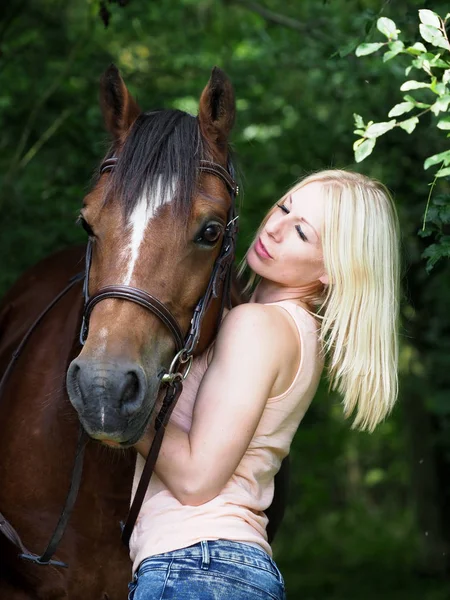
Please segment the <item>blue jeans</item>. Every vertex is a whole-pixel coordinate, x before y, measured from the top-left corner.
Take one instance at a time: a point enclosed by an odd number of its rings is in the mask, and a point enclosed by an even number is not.
[[[129,600],[285,600],[284,581],[275,563],[263,550],[247,544],[223,540],[216,541],[203,541],[186,548],[153,556],[142,561],[129,587]]]

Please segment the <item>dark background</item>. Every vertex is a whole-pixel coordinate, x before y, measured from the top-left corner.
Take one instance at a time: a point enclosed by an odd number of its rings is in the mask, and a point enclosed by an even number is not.
[[[415,41],[419,8],[430,8],[444,16],[449,9],[448,1],[402,0],[261,0],[261,4],[248,0],[132,0],[120,3],[91,0],[14,0],[0,6],[0,293],[4,292],[22,270],[52,251],[84,239],[84,233],[74,223],[93,171],[108,146],[97,101],[99,76],[114,61],[142,108],[175,107],[196,113],[198,99],[214,64],[224,68],[235,85],[238,113],[233,139],[244,190],[239,249],[241,256],[267,207],[302,175],[329,166],[355,168],[382,180],[393,191],[401,218],[404,258],[404,298],[402,312],[399,403],[393,415],[372,434],[354,432],[342,417],[339,398],[328,392],[325,380],[297,434],[292,451],[291,503],[274,554],[285,576],[289,598],[307,600],[391,599],[400,600],[442,600],[450,598],[450,477],[449,401],[450,383],[450,282],[448,262],[441,261],[428,275],[421,255],[427,241],[417,236],[426,202],[430,177],[422,168],[424,158],[445,149],[445,141],[427,119],[411,136],[396,130],[381,138],[372,156],[360,165],[353,164],[353,112],[361,114],[366,120],[385,121],[388,110],[401,99],[400,85],[404,78],[402,59],[383,64],[379,57],[355,58],[354,49],[361,41],[374,39],[373,31],[379,15],[394,19],[406,38]],[[440,187],[449,192],[445,180]]]

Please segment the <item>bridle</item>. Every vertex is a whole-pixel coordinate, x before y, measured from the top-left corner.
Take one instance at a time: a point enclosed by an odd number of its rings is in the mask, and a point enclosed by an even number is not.
[[[25,334],[0,380],[0,393],[4,388],[8,379],[29,338],[47,314],[79,281],[83,280],[84,307],[79,341],[84,344],[88,335],[89,321],[93,308],[102,300],[114,298],[133,302],[147,309],[160,319],[170,332],[175,342],[176,352],[168,371],[161,376],[161,386],[166,386],[166,393],[155,422],[155,436],[151,447],[125,523],[122,528],[122,540],[127,546],[146,493],[162,441],[166,425],[182,390],[183,382],[189,371],[200,336],[203,319],[213,298],[218,298],[222,288],[222,300],[218,318],[219,325],[225,304],[231,305],[231,276],[238,227],[235,200],[239,190],[235,181],[231,161],[226,169],[213,161],[200,160],[197,171],[216,176],[223,181],[229,192],[231,201],[220,252],[215,262],[205,293],[197,304],[192,317],[189,330],[185,337],[176,319],[163,303],[145,290],[125,285],[105,286],[89,297],[89,276],[92,258],[92,243],[88,242],[86,253],[86,270],[72,278],[67,285],[38,316]],[[84,452],[88,437],[80,424],[75,460],[68,494],[55,529],[45,550],[41,555],[30,552],[11,523],[0,512],[0,530],[20,551],[19,557],[39,565],[68,566],[64,563],[52,558],[62,538],[76,500],[81,481]],[[114,156],[105,159],[100,168],[100,174],[110,171],[117,165],[118,158]]]
[[[231,278],[231,268],[234,258],[237,230],[235,199],[238,193],[239,189],[232,175],[233,170],[230,162],[227,170],[220,165],[211,161],[201,160],[198,167],[198,171],[210,174],[222,180],[226,185],[231,197],[231,202],[227,217],[227,223],[224,233],[220,253],[215,262],[211,276],[205,293],[195,308],[188,333],[185,337],[176,319],[165,305],[153,295],[141,289],[126,285],[115,285],[105,286],[89,297],[89,276],[92,257],[92,242],[89,240],[86,255],[86,275],[84,280],[83,291],[85,302],[80,337],[81,345],[85,343],[88,333],[89,319],[93,309],[102,300],[114,298],[133,302],[147,309],[159,318],[170,332],[175,342],[176,354],[167,373],[162,376],[162,383],[167,384],[180,377],[184,379],[191,364],[194,352],[199,340],[204,316],[212,299],[218,297],[221,283],[225,286],[221,311],[223,312],[225,301],[229,301]],[[100,168],[100,174],[113,170],[118,160],[117,156],[105,159]],[[183,364],[187,364],[183,375],[176,369]]]

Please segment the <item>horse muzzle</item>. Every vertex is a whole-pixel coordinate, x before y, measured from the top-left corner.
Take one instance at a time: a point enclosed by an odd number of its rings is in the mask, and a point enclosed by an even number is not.
[[[147,378],[145,371],[139,364],[126,361],[99,362],[77,358],[70,364],[67,374],[67,388],[70,401],[77,411],[81,422],[87,433],[95,439],[108,441],[114,444],[129,445],[136,442],[142,435],[153,411],[160,383],[158,378]]]

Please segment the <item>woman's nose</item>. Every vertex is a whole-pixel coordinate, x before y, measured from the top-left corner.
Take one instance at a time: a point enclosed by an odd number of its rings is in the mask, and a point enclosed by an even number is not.
[[[276,240],[280,239],[282,232],[282,222],[280,218],[274,216],[266,223],[266,231],[269,236]]]

